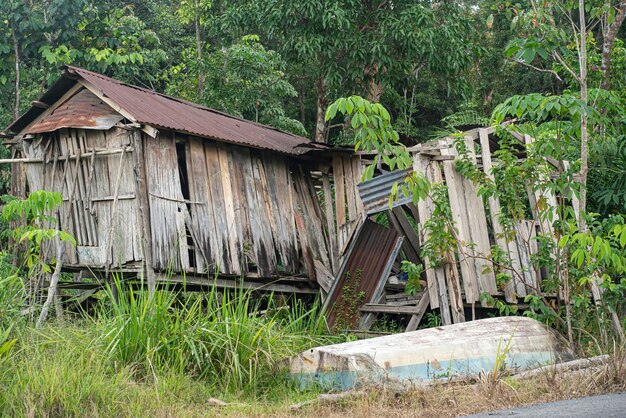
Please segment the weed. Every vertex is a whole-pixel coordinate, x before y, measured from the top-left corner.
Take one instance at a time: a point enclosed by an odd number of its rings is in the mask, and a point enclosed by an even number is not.
[[[360,290],[362,272],[359,268],[353,276],[348,272],[344,273],[345,279],[341,294],[335,303],[334,308],[336,315],[334,326],[335,331],[344,331],[353,328],[357,325],[361,315],[359,309],[366,297],[365,292]]]

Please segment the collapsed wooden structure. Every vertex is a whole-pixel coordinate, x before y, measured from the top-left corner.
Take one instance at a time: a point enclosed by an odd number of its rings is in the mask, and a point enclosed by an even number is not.
[[[366,294],[358,316],[352,318],[352,324],[363,330],[370,329],[376,314],[409,315],[406,331],[415,330],[427,309],[438,309],[444,325],[466,321],[466,316],[476,319],[476,305],[484,307],[490,305],[483,295],[504,299],[509,303],[517,304],[529,293],[542,293],[542,281],[547,279],[546,272],[531,266],[531,258],[538,252],[537,233],[553,236],[551,223],[540,216],[537,205],[542,200],[555,207],[557,198],[549,191],[528,191],[528,203],[532,217],[515,225],[515,238],[508,240],[504,237],[499,217],[501,210],[499,200],[490,197],[486,203],[477,192],[477,187],[457,171],[455,160],[460,159],[451,137],[419,145],[410,149],[413,159],[413,170],[424,174],[431,184],[445,183],[455,231],[456,249],[445,256],[445,262],[433,267],[428,259],[421,259],[423,246],[428,237],[427,223],[435,209],[431,196],[413,205],[411,196],[401,196],[390,205],[389,198],[393,184],[404,180],[409,172],[397,171],[383,173],[358,186],[367,216],[372,217],[385,212],[391,228],[378,227],[374,228],[366,223],[354,234],[354,239],[347,251],[327,303],[331,323],[341,314],[342,290],[349,278],[359,274],[358,289]],[[470,159],[492,180],[492,154],[496,148],[495,128],[479,128],[465,133],[462,139]],[[422,291],[414,296],[407,296],[398,285],[398,276],[402,275],[399,263],[404,260],[426,265]],[[511,279],[504,284],[497,284],[496,273],[501,266],[494,265],[490,257],[493,245],[499,246],[511,261],[511,268],[503,272],[510,274]],[[371,256],[363,257],[365,250],[375,253],[387,268],[372,275]],[[515,134],[523,145],[533,139],[526,135]]]
[[[20,118],[9,127],[13,138],[5,142],[13,149],[13,194],[22,197],[35,190],[59,191],[64,199],[58,215],[58,227],[76,237],[77,247],[66,246],[64,265],[65,271],[80,271],[98,279],[116,270],[126,278],[146,280],[152,291],[159,283],[201,287],[238,287],[314,295],[322,291],[331,324],[348,309],[352,323],[356,319],[361,329],[369,329],[379,313],[408,315],[407,331],[416,329],[427,309],[439,309],[443,324],[463,322],[477,304],[485,305],[484,293],[515,304],[529,292],[540,292],[545,273],[527,266],[538,249],[533,236],[550,231],[551,225],[537,215],[537,201],[556,199],[548,193],[529,192],[529,205],[534,217],[517,224],[515,240],[504,239],[498,217],[501,203],[492,198],[485,203],[472,182],[458,173],[454,164],[458,156],[451,137],[411,148],[414,170],[423,173],[431,183],[445,182],[456,233],[457,248],[446,255],[445,263],[425,270],[423,291],[413,296],[405,295],[400,266],[402,259],[430,266],[422,251],[428,237],[426,225],[435,207],[430,197],[413,206],[410,197],[402,197],[388,207],[392,184],[405,179],[407,172],[388,172],[360,185],[362,166],[368,159],[352,151],[329,146],[118,81],[90,71],[68,66],[60,80]],[[493,127],[466,132],[464,140],[470,156],[492,180],[491,157],[495,144]],[[488,254],[492,245],[499,245],[510,258],[515,275],[503,286],[499,286]],[[390,229],[370,219],[385,211]],[[346,301],[348,293],[359,301]],[[524,143],[532,138],[519,136]]]
[[[207,286],[214,283],[224,287],[241,286],[277,291],[317,294],[318,282],[328,289],[339,253],[363,212],[359,197],[354,192],[361,175],[359,156],[284,132],[134,86],[83,69],[67,66],[60,80],[28,111],[8,128],[14,138],[4,142],[13,148],[13,193],[21,197],[34,190],[56,191],[63,195],[63,204],[57,216],[60,228],[76,237],[77,247],[67,244],[64,268],[70,271],[82,271],[99,277],[115,270],[126,276],[145,278],[152,290],[160,282]]]

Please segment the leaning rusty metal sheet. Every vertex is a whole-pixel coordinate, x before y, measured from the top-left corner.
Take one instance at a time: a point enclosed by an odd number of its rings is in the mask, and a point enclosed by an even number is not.
[[[405,170],[396,170],[373,178],[358,185],[359,194],[362,201],[368,214],[369,215],[384,211],[389,209],[389,200],[392,187],[395,183],[402,182],[410,173]],[[392,207],[400,206],[411,202],[412,198],[411,196],[406,197],[401,194],[392,203]]]
[[[123,117],[93,94],[87,90],[81,90],[36,123],[27,130],[27,133],[32,134],[46,132],[51,132],[63,128],[74,128],[107,130],[120,121]]]
[[[333,326],[340,315],[347,315],[346,321],[353,327],[359,322],[358,306],[355,312],[339,312],[347,305],[352,305],[355,301],[343,300],[344,294],[348,297],[347,287],[358,285],[358,289],[352,289],[352,296],[360,298],[359,305],[374,302],[371,298],[375,297],[381,280],[386,281],[387,277],[382,277],[390,265],[395,259],[399,250],[402,238],[396,230],[385,227],[367,219],[355,238],[355,240],[346,256],[347,257],[329,293],[328,298],[325,304],[329,326]],[[360,292],[364,292],[364,297],[359,297]]]
[[[136,122],[216,140],[255,148],[266,149],[294,155],[301,155],[315,149],[327,149],[303,137],[283,132],[273,128],[242,119],[196,104],[118,81],[100,74],[76,67],[66,66],[69,74],[83,79],[133,116]]]

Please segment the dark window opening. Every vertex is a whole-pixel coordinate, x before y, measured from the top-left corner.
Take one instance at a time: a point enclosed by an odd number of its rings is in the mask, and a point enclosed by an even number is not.
[[[176,142],[176,151],[177,157],[179,178],[183,197],[187,202],[186,204],[187,212],[191,218],[192,214],[191,205],[189,202],[191,200],[187,161],[187,150],[185,142]],[[185,221],[185,232],[188,249],[188,254],[190,266],[196,268],[195,249],[194,242],[189,229],[189,225]]]
[[[176,143],[176,150],[178,162],[178,168],[182,194],[185,200],[190,200],[190,192],[188,178],[188,171],[186,154],[186,144],[181,142]],[[189,204],[187,204],[188,208],[189,210]]]

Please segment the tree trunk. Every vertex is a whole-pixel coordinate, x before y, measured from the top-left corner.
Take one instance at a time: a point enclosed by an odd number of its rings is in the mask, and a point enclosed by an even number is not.
[[[368,99],[373,103],[379,103],[384,92],[384,88],[382,83],[376,81],[373,77],[368,83]]]
[[[14,120],[18,119],[20,114],[20,98],[21,94],[20,77],[20,64],[21,60],[18,40],[16,34],[14,25],[12,29],[12,34],[14,46],[15,62],[15,96],[14,109],[13,114]]]
[[[300,115],[300,121],[304,127],[305,125],[306,127],[306,115],[305,94],[305,89],[304,82],[301,86],[300,91],[299,98],[298,96],[299,101]]]
[[[56,296],[58,283],[61,273],[63,262],[63,258],[65,254],[65,243],[57,237],[56,264],[54,272],[53,272],[48,290],[47,298],[43,306],[38,320],[36,324],[36,328],[40,328],[46,320],[48,315],[49,310],[52,303],[57,300]]]
[[[619,31],[626,16],[626,0],[622,0],[616,8],[616,12],[614,21],[610,25],[603,37],[602,56],[601,65],[602,77],[601,88],[605,89],[609,89],[611,84],[610,73],[611,53],[615,39]]]
[[[376,77],[379,73],[379,69],[377,64],[375,64],[370,66],[365,69],[365,75],[367,79],[367,99],[371,102],[375,103],[379,103],[382,96],[384,92],[384,88],[382,84],[378,81],[376,81]]]
[[[587,192],[588,158],[588,116],[586,110],[582,112],[581,121],[581,152],[580,156],[581,160],[580,179],[579,219],[578,220],[580,231],[584,233],[588,229],[584,218],[584,214],[586,210]],[[588,101],[587,82],[587,57],[586,34],[585,0],[579,0],[580,49],[579,54],[580,88],[580,98],[586,107]]]
[[[328,104],[326,96],[326,82],[324,76],[320,75],[318,80],[317,105],[317,112],[316,119],[315,136],[314,138],[316,142],[326,142],[326,132],[327,128],[326,124],[325,117],[326,108]]]
[[[588,116],[586,112],[583,112],[581,118],[581,158],[580,181],[581,185],[579,207],[579,217],[578,222],[580,232],[585,233],[589,230],[585,217],[587,194],[588,154]],[[587,56],[586,35],[585,0],[579,0],[580,49],[579,56],[581,99],[585,106],[588,104],[587,84]],[[603,289],[600,288],[601,278],[598,274],[593,274],[590,282],[591,290],[597,308],[603,305]],[[625,338],[621,323],[615,312],[610,312],[612,326],[621,343],[623,343]],[[610,48],[605,51],[606,39],[603,48],[603,66],[606,53],[609,58],[607,64],[606,71],[609,71],[610,53]],[[622,15],[621,20],[625,18]],[[603,74],[607,76],[608,72]],[[612,40],[610,46],[612,48]]]
[[[199,0],[195,0],[195,15],[194,19],[195,31],[196,45],[198,64],[198,97],[201,99],[203,95],[205,81],[205,77],[203,72],[202,57],[203,59],[202,44],[202,31],[200,23],[200,9]]]

